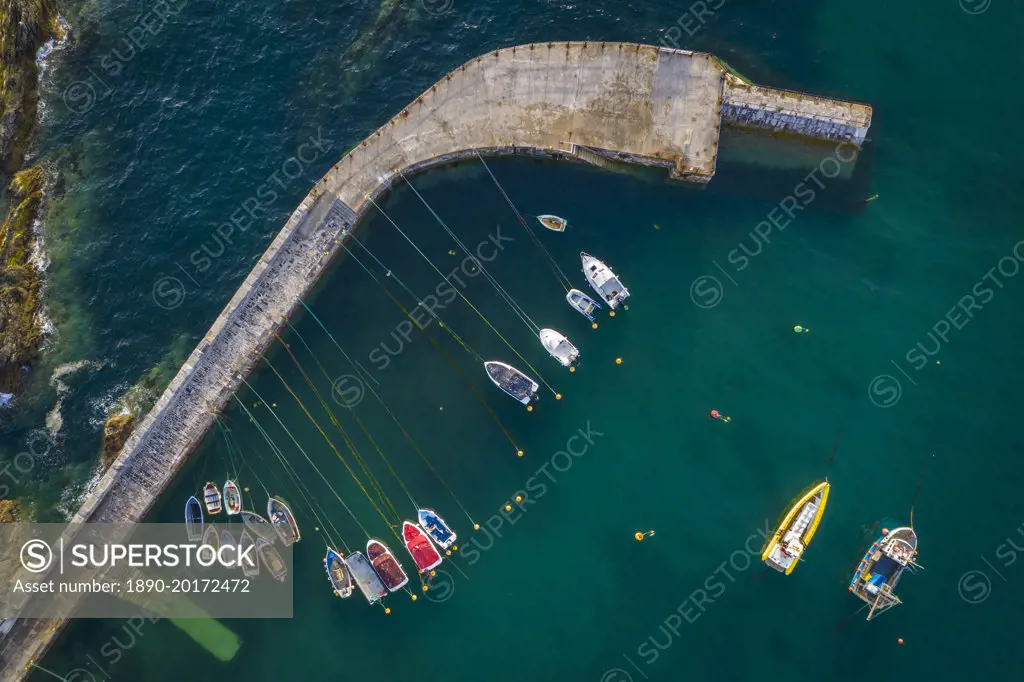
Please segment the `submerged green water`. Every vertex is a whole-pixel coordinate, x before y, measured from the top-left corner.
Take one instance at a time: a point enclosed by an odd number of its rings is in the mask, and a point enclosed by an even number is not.
[[[521,459],[449,362],[422,336],[401,337],[402,312],[351,260],[342,259],[308,302],[346,350],[371,372],[377,389],[482,529],[478,533],[369,394],[355,408],[419,504],[437,508],[459,532],[461,547],[425,597],[389,597],[390,614],[329,595],[314,515],[246,418],[233,409],[225,418],[253,470],[239,476],[263,506],[261,482],[294,503],[306,537],[296,548],[295,618],[289,621],[224,621],[243,643],[235,659],[222,664],[171,623],[76,622],[42,665],[73,680],[304,679],[312,676],[399,679],[746,679],[784,672],[789,679],[1010,678],[1021,582],[1015,547],[1022,547],[1018,418],[1021,320],[1020,140],[1009,112],[1019,96],[1005,85],[1020,66],[1021,11],[995,0],[984,13],[968,14],[955,2],[910,4],[729,3],[683,46],[715,52],[754,82],[869,102],[876,108],[870,143],[853,170],[831,180],[827,146],[793,164],[770,145],[726,135],[716,177],[703,191],[580,168],[518,160],[492,161],[491,166],[524,215],[552,212],[570,219],[567,233],[537,235],[578,287],[581,248],[611,263],[633,292],[629,312],[600,317],[598,331],[564,304],[562,290],[478,163],[434,172],[413,181],[430,204],[470,246],[499,231],[512,239],[488,268],[540,325],[562,330],[583,350],[583,366],[573,375],[556,366],[480,277],[466,278],[465,294],[555,389],[531,414],[496,390],[470,356],[435,326],[431,330],[526,453]],[[228,248],[176,313],[146,303],[154,281],[175,271],[294,148],[322,123],[336,153],[305,170],[312,177],[447,69],[490,47],[534,40],[592,37],[658,42],[682,10],[607,2],[600,9],[534,4],[393,17],[378,60],[363,81],[337,75],[348,46],[378,8],[316,8],[297,2],[242,18],[234,5],[211,19],[198,5],[176,53],[168,46],[140,54],[140,66],[168,58],[197,80],[150,72],[151,80],[185,92],[110,110],[84,134],[104,137],[109,166],[83,172],[103,199],[76,237],[100,254],[80,266],[90,288],[92,340],[117,367],[96,372],[68,398],[68,428],[94,434],[85,405],[132,382],[165,352],[176,334],[200,335],[308,185],[297,179],[259,230]],[[371,532],[403,551],[328,445],[272,372],[260,370],[251,381],[358,517],[357,525],[264,408],[255,409],[346,543],[356,550]],[[867,625],[845,586],[878,524],[907,523],[924,463],[928,468],[913,514],[925,571],[900,583],[904,605]],[[767,574],[750,557],[789,499],[826,471],[838,435],[829,508],[805,560],[791,577]],[[442,281],[378,214],[359,228],[368,247],[422,297]],[[453,245],[412,192],[400,187],[383,207],[445,273],[458,265]],[[226,474],[225,445],[212,434],[151,518],[177,521],[185,498]],[[313,356],[332,378],[354,373],[309,315],[299,315],[290,347],[325,397],[331,391]],[[479,355],[525,366],[466,305],[454,302],[440,314]],[[412,517],[412,504],[341,406],[331,403],[401,514]],[[286,352],[268,357],[328,434],[331,425]],[[802,206],[783,229],[760,227],[790,195]],[[225,72],[206,75],[202,64],[232,54]],[[88,461],[92,448],[63,449],[66,459]],[[137,164],[117,186],[118,159]],[[727,424],[708,418],[710,408],[733,418]],[[189,135],[201,133],[211,141],[200,150]],[[637,544],[634,532],[657,531]]]

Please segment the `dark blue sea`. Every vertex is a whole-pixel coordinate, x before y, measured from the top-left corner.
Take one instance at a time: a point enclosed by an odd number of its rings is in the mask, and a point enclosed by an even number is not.
[[[483,277],[465,274],[462,295],[439,312],[466,347],[434,324],[430,339],[403,326],[405,314],[352,257],[341,257],[270,354],[239,397],[256,422],[236,405],[220,418],[245,460],[239,477],[259,507],[267,490],[293,502],[305,535],[296,547],[294,619],[222,621],[242,645],[226,663],[172,622],[79,621],[71,625],[31,679],[104,680],[345,679],[408,680],[707,680],[1018,679],[1015,650],[1024,583],[1020,405],[1024,291],[1018,76],[1024,9],[1009,0],[623,2],[421,0],[364,2],[166,0],[158,2],[66,2],[70,38],[46,57],[37,157],[50,177],[41,235],[46,259],[48,342],[13,406],[0,411],[7,494],[40,520],[66,519],[98,472],[103,423],[111,412],[154,401],[313,183],[356,144],[453,67],[493,48],[547,40],[633,41],[712,52],[755,83],[868,103],[875,113],[865,150],[782,227],[755,229],[834,151],[726,131],[715,179],[703,190],[671,184],[658,175],[622,174],[523,159],[492,160],[489,167],[524,216],[553,213],[570,219],[568,231],[535,235],[576,286],[583,286],[577,253],[582,249],[610,263],[632,291],[629,311],[598,317],[598,330],[565,305],[557,277],[479,162],[430,172],[413,180],[422,197],[469,246],[507,236],[488,271],[539,325],[563,331],[583,352],[575,374],[556,365]],[[331,596],[321,563],[325,540],[357,549],[375,534],[401,552],[390,528],[333,451],[351,457],[302,373],[328,402],[400,515],[433,506],[457,529],[462,547],[442,567],[432,592],[389,597],[390,614]],[[853,568],[881,528],[909,524],[912,510],[923,570],[899,583],[903,604],[869,624],[847,589]],[[794,575],[767,574],[758,560],[763,535],[795,495],[828,472],[833,488],[822,526]],[[416,303],[386,268],[421,298],[444,282],[378,211],[360,227],[361,240],[384,265],[372,268],[406,309]],[[460,265],[456,246],[413,192],[401,186],[381,203],[388,215],[445,274]],[[183,500],[233,469],[225,440],[213,430],[150,519],[179,521]],[[532,413],[497,391],[479,368],[476,356],[529,367],[550,386]],[[266,210],[247,228],[217,232],[253,196]],[[254,426],[264,424],[309,492],[308,500]],[[363,381],[318,322],[372,378]],[[441,479],[402,434],[387,410],[395,415]],[[337,397],[359,398],[350,414]]]

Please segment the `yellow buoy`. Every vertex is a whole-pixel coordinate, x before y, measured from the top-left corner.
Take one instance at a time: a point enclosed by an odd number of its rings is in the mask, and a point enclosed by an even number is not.
[[[445,556],[451,556],[452,552],[452,550],[446,550],[445,554],[447,555]]]
[[[416,594],[412,594],[411,596],[411,600],[414,601],[415,601],[419,598],[418,597]],[[424,587],[426,587],[425,585]]]
[[[528,412],[532,412],[533,411],[533,407],[534,406],[530,405],[526,408]]]
[[[575,366],[571,366],[569,369],[569,370],[571,373],[576,371],[576,370]]]
[[[515,500],[517,503],[521,503],[523,501],[523,497],[521,495],[517,495],[515,498]]]
[[[638,531],[634,535],[635,539],[639,542],[643,540],[644,539],[644,535],[643,533]]]
[[[617,365],[621,365],[623,361],[622,362],[622,358],[615,358],[617,359],[615,361]]]
[[[431,570],[429,574],[429,575],[431,578],[436,577],[436,570]]]
[[[504,508],[506,512],[511,512],[512,508],[512,505],[510,504],[506,504]]]
[[[609,317],[615,317],[615,311],[613,310],[609,312]]]
[[[555,399],[557,400],[561,400],[562,398],[562,394],[559,393],[555,395]]]
[[[424,592],[428,591],[429,587],[429,586],[425,584],[423,585],[422,586],[422,591]]]
[[[391,612],[391,611],[390,607],[385,607],[384,612],[386,614],[390,614]]]
[[[524,451],[522,449],[518,449],[520,450],[517,450],[517,456],[521,457],[524,455]]]
[[[440,408],[439,406],[439,411],[443,411],[444,409],[444,408],[442,405]]]
[[[598,329],[598,323],[594,322],[593,324],[592,322],[592,329]]]
[[[452,551],[458,551],[458,547],[457,545],[453,545],[451,549],[450,551],[449,549],[449,553]]]
[[[476,523],[474,523],[474,530],[479,530],[480,528],[480,524]]]

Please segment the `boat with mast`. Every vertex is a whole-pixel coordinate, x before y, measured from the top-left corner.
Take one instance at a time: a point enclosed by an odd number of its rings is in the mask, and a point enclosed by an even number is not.
[[[567,226],[567,220],[557,216],[549,214],[545,214],[537,216],[538,220],[546,229],[557,232],[563,232]]]
[[[268,517],[273,528],[281,539],[286,548],[301,539],[299,529],[292,512],[285,502],[277,498],[272,497],[268,500],[267,507]]]
[[[486,361],[484,365],[490,380],[504,392],[524,405],[528,405],[532,401],[538,399],[537,392],[539,388],[539,384],[519,370],[505,363],[498,361]]]
[[[549,354],[559,362],[563,367],[573,367],[580,355],[580,351],[562,334],[552,329],[545,328],[539,331],[539,338],[542,344]]]
[[[351,553],[347,558],[346,562],[349,568],[355,583],[370,605],[374,604],[388,593],[385,586],[371,564],[363,554],[357,551]]]
[[[593,323],[595,320],[595,313],[603,308],[601,305],[593,299],[578,289],[572,288],[566,295],[566,299],[569,305],[589,319]]]
[[[254,541],[247,528],[243,528],[239,541],[239,547],[241,558],[241,566],[243,573],[246,577],[255,577],[259,575],[259,560]],[[251,547],[251,550],[245,551]]]
[[[214,482],[207,482],[204,487],[204,500],[206,507],[208,513],[212,515],[220,513],[222,509],[222,500],[220,491]]]
[[[230,479],[225,482],[223,489],[223,495],[225,510],[228,515],[236,515],[240,513],[242,506],[242,502],[240,492],[236,483]]]
[[[438,513],[432,509],[426,508],[418,509],[418,521],[420,525],[437,545],[443,550],[447,550],[453,546],[457,538],[456,534]]]
[[[443,559],[428,537],[419,526],[408,521],[403,521],[403,537],[405,545],[414,562],[421,573],[428,573],[442,563]]]
[[[202,510],[202,506],[195,496],[191,496],[187,501],[185,507],[185,522],[188,538],[190,542],[200,542],[204,535],[203,529],[204,519]]]
[[[345,561],[341,553],[328,546],[324,560],[324,567],[335,595],[343,599],[350,597],[353,591],[353,581],[351,572]]]
[[[922,567],[914,561],[917,554],[918,538],[912,527],[899,527],[891,531],[883,527],[880,535],[867,551],[856,570],[848,590],[871,607],[866,618],[869,621],[893,607],[902,603],[895,591],[897,585],[904,572],[909,568],[911,572]]]
[[[826,505],[831,484],[826,481],[817,483],[803,493],[788,507],[775,531],[766,544],[761,558],[768,566],[787,575],[792,573],[817,530]]]
[[[609,307],[613,311],[621,305],[625,307],[624,303],[630,295],[629,291],[622,283],[614,272],[604,262],[585,252],[580,253],[583,273],[593,289]]]
[[[400,565],[386,545],[378,540],[371,538],[367,543],[366,548],[367,556],[375,571],[389,591],[394,592],[405,586],[408,582],[408,577]]]

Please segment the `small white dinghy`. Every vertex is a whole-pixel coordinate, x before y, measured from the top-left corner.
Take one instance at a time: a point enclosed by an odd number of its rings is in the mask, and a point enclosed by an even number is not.
[[[605,263],[585,252],[581,252],[582,269],[584,274],[591,286],[609,306],[613,310],[622,305],[630,295],[629,291],[622,283],[617,276]]]
[[[545,214],[537,216],[538,221],[546,228],[552,231],[559,232],[563,232],[567,226],[567,220],[557,216],[549,214]]]
[[[542,344],[549,354],[565,367],[572,367],[579,357],[580,352],[564,335],[553,329],[541,329],[539,332],[539,337]]]
[[[603,307],[591,298],[579,290],[574,288],[569,291],[566,296],[566,300],[571,306],[590,320],[591,322],[595,321],[594,313]]]

